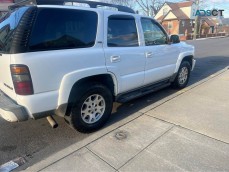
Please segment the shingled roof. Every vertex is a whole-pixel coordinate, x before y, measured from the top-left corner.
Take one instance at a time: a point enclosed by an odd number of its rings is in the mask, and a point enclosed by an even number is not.
[[[178,7],[177,3],[169,2],[165,2],[172,10],[179,9],[179,5]]]
[[[193,5],[193,2],[191,1],[185,1],[187,2],[182,2],[176,3],[180,8],[184,7],[188,7]]]
[[[182,10],[178,9],[170,11],[179,19],[189,19],[189,18]]]
[[[175,9],[186,7],[192,6],[193,2],[191,1],[187,1],[183,2],[176,2],[178,3],[170,2],[164,2],[170,6],[171,9],[172,7],[173,11]]]
[[[215,26],[216,25],[215,21],[208,17],[201,17],[201,20],[206,22],[209,26]]]
[[[164,20],[164,19],[169,13],[173,13],[178,19],[189,19],[189,17],[179,8],[188,7],[192,6],[193,2],[189,1],[184,1],[186,2],[179,2],[175,3],[171,2],[165,2],[165,4],[167,4],[171,9],[165,16],[163,15],[156,19],[160,21]]]

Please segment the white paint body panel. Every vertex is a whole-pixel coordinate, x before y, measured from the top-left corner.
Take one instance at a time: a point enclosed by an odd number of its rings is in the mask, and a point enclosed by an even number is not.
[[[138,17],[136,15],[132,14],[120,13],[121,14],[135,17],[135,21],[139,39],[139,47],[108,47],[107,44],[107,34],[108,18],[109,16],[117,14],[117,12],[110,11],[112,12],[106,12],[104,15],[104,50],[106,61],[106,66],[108,71],[115,74],[118,79],[119,83],[118,92],[119,94],[125,92],[129,91],[136,88],[140,87],[144,84],[145,66],[146,58],[145,60],[144,50],[142,46],[140,45],[141,35],[141,29],[139,23]],[[120,58],[120,60],[116,62],[112,62],[111,58],[114,56],[116,56]]]
[[[9,54],[1,54],[0,59],[0,90],[1,90],[9,96],[10,98],[15,99],[16,99],[16,95],[13,89],[14,88],[12,79],[11,74],[10,68],[11,60],[11,55]]]
[[[148,56],[146,64],[145,83],[146,85],[172,76],[174,72],[176,66],[177,58],[179,55],[179,49],[174,47],[173,45],[169,45],[167,44],[168,45],[149,46],[145,48],[146,53],[148,52],[152,53],[152,57],[149,58]]]

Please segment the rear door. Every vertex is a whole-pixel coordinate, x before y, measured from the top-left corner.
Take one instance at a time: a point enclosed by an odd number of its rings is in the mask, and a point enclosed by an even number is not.
[[[118,93],[126,92],[139,87],[143,85],[144,79],[145,60],[144,51],[140,45],[139,30],[138,25],[137,27],[137,22],[134,16],[130,14],[106,14],[106,12],[104,16],[105,26],[104,24],[105,32],[105,39],[104,48],[106,61],[106,65],[109,72],[114,73],[119,81],[119,87]]]
[[[8,13],[0,19],[0,90],[2,91],[10,97],[14,99],[16,95],[13,88],[14,88],[13,84],[10,70],[11,58],[10,51],[13,34],[21,18],[24,13],[28,8],[29,7],[23,7]]]

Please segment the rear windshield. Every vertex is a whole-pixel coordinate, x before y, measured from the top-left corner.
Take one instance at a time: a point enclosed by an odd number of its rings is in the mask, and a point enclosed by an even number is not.
[[[20,20],[23,15],[28,8],[29,7],[23,7],[13,11],[9,12],[4,16],[1,18],[0,19],[0,52],[3,53],[9,53],[12,40],[14,32],[17,27]]]
[[[98,17],[96,12],[80,10],[66,9],[54,9],[44,8],[39,11],[32,33],[29,45],[29,51],[36,51],[55,50],[62,49],[81,48],[92,47],[95,43],[97,28],[97,23]]]

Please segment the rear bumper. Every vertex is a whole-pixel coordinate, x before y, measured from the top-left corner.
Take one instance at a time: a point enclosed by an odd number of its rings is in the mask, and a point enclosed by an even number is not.
[[[10,122],[15,122],[28,120],[29,116],[24,107],[19,105],[16,103],[11,99],[7,96],[0,90],[0,117],[1,117],[6,120]]]

